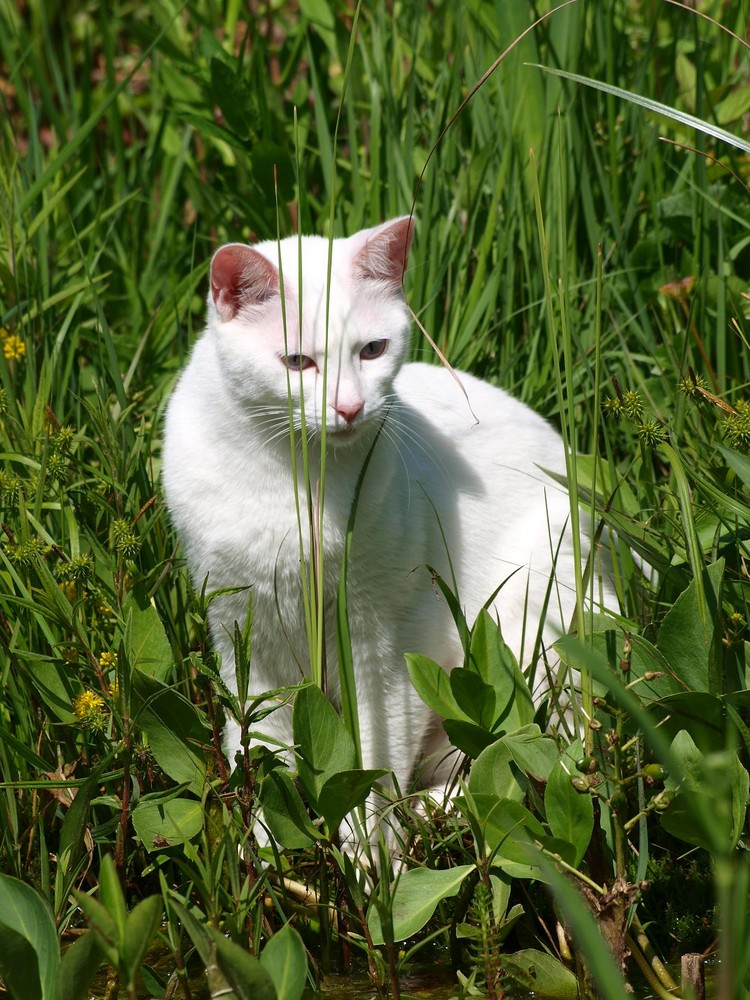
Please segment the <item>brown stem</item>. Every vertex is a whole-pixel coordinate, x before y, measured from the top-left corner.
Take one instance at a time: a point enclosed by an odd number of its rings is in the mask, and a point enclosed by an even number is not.
[[[489,865],[488,860],[484,859],[481,866],[481,880],[488,894],[489,904],[489,928],[482,929],[488,932],[483,934],[483,953],[485,969],[485,978],[488,1000],[503,1000],[504,996],[502,985],[502,973],[499,953],[496,938],[496,921],[494,912],[492,886],[489,875]]]
[[[220,780],[223,786],[227,785],[229,777],[226,760],[221,745],[221,732],[216,719],[216,714],[211,694],[211,689],[209,685],[206,700],[206,710],[209,718],[211,729],[212,739],[216,760],[217,768]]]
[[[694,321],[691,317],[689,308],[687,302],[683,299],[681,302],[681,306],[686,319],[689,323],[692,334],[701,357],[712,384],[715,393],[719,393],[720,389],[717,377],[709,358],[705,345]]]
[[[253,820],[253,805],[255,789],[255,775],[250,765],[249,752],[249,741],[246,732],[242,732],[243,750],[242,762],[243,766],[243,787],[240,796],[240,804],[243,821],[243,831],[247,836],[250,844],[254,846],[254,836],[252,832]],[[245,865],[248,882],[250,889],[254,886],[257,876],[251,851],[245,851]],[[243,731],[245,726],[243,721]]]
[[[131,746],[130,720],[126,711],[123,716],[123,731],[122,748],[123,774],[120,818],[116,837],[114,857],[116,867],[122,884],[125,885],[125,849],[129,816],[130,790]]]
[[[400,1000],[400,989],[398,972],[396,958],[396,946],[394,941],[389,941],[386,946],[388,955],[388,959],[390,978],[390,988],[393,1000]]]
[[[365,939],[367,946],[368,977],[378,996],[382,1000],[386,1000],[387,992],[381,983],[377,964],[374,958],[377,949],[373,942],[365,912],[362,907],[357,907],[357,911],[361,926],[362,934]]]

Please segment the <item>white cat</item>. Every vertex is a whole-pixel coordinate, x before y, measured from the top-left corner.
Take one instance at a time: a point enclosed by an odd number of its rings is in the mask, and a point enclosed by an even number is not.
[[[298,239],[221,247],[212,259],[207,327],[171,397],[167,414],[163,477],[168,502],[196,587],[208,579],[208,590],[248,585],[253,595],[251,689],[255,694],[301,680],[308,660],[301,593],[300,548],[289,435],[289,390],[296,429],[301,427],[300,386],[302,382],[313,479],[318,475],[323,426],[326,443],[323,549],[329,696],[336,703],[339,693],[336,647],[335,600],[346,526],[362,464],[381,426],[358,506],[349,573],[348,604],[357,687],[364,766],[392,769],[402,790],[407,790],[422,755],[448,746],[442,731],[410,685],[403,654],[419,651],[450,669],[462,664],[462,649],[450,612],[427,567],[454,583],[469,623],[504,580],[492,606],[507,642],[522,661],[531,655],[556,558],[556,569],[543,634],[547,644],[569,626],[575,603],[569,497],[543,470],[564,473],[563,445],[557,432],[525,405],[470,375],[458,373],[464,391],[446,368],[408,362],[410,323],[401,292],[401,276],[413,233],[408,219],[401,218],[332,242],[329,304],[327,308],[328,240],[302,237],[300,287]],[[219,596],[210,607],[211,628],[226,683],[234,687],[233,624],[244,619],[249,599],[246,592]],[[263,721],[263,734],[288,746],[292,743],[291,710],[284,707]],[[231,763],[239,746],[237,728],[228,726],[223,739]],[[304,531],[305,558],[309,558],[309,539]],[[301,466],[295,471],[304,496]]]

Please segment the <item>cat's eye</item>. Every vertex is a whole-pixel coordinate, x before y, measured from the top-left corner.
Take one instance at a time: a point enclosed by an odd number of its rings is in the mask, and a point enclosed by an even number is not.
[[[289,370],[296,371],[303,371],[316,366],[314,360],[308,356],[300,354],[291,354],[282,359]]]
[[[360,359],[365,360],[373,360],[382,356],[386,351],[388,344],[388,339],[381,339],[372,341],[365,345],[360,352]]]

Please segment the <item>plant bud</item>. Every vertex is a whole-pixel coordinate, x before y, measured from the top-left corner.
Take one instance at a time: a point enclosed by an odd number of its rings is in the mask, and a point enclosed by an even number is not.
[[[595,758],[591,756],[584,756],[577,761],[575,766],[578,771],[583,774],[590,774],[597,770],[597,762]]]
[[[667,770],[660,764],[656,763],[651,763],[643,768],[643,775],[652,781],[663,782],[668,774]]]

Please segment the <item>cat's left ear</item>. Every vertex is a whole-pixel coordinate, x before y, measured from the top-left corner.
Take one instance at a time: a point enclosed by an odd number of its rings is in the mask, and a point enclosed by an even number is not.
[[[278,292],[279,278],[278,271],[269,261],[253,248],[242,244],[226,244],[216,252],[211,262],[210,277],[211,296],[221,319],[226,322],[233,319],[243,308],[258,306]]]
[[[393,290],[400,290],[414,231],[414,219],[410,216],[402,216],[370,229],[363,230],[351,237],[350,241],[353,246],[353,273],[355,278],[383,282]]]

